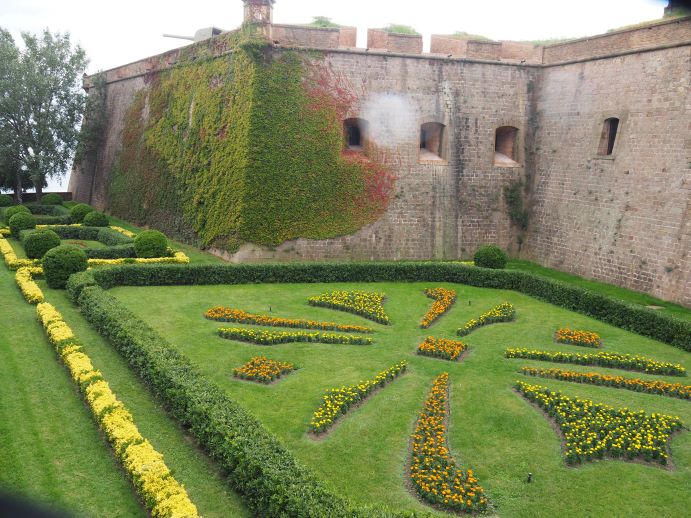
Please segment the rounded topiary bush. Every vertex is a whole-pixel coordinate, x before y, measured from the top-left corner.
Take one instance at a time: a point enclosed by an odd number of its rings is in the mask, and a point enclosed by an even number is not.
[[[51,249],[60,245],[61,241],[59,236],[52,230],[44,229],[46,230],[38,230],[30,234],[24,239],[23,244],[27,257],[33,259],[40,259]]]
[[[154,230],[147,230],[142,232],[135,237],[134,244],[135,250],[137,257],[144,258],[164,257],[167,253],[168,244],[165,235],[158,231]]]
[[[63,289],[70,275],[82,271],[86,271],[88,263],[86,253],[81,249],[71,245],[61,245],[47,251],[43,258],[43,269],[45,278],[49,287],[56,289]]]
[[[82,223],[85,216],[94,210],[90,205],[82,203],[76,205],[70,209],[70,217],[73,223]]]
[[[12,197],[8,195],[4,194],[0,194],[0,207],[8,207],[14,205],[14,201]]]
[[[36,219],[31,213],[27,212],[20,212],[13,215],[9,218],[8,224],[12,234],[15,238],[19,238],[19,234],[21,230],[32,229],[36,227]]]
[[[57,193],[48,193],[41,198],[41,204],[46,205],[62,205],[63,201],[64,201],[61,195]]]
[[[31,212],[26,206],[22,205],[17,205],[9,207],[5,211],[5,219],[8,223],[12,216],[19,213],[24,213],[31,214]]]
[[[100,227],[105,227],[109,226],[109,222],[108,217],[104,214],[100,212],[96,211],[91,211],[86,214],[83,219],[83,223],[85,226]]]
[[[508,256],[502,249],[495,245],[486,245],[479,247],[474,256],[474,262],[476,266],[495,269],[504,269],[508,260]]]

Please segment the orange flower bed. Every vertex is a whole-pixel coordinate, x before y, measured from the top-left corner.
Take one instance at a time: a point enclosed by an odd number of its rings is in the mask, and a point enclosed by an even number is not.
[[[281,362],[267,358],[263,356],[257,356],[251,358],[247,363],[240,367],[233,370],[233,375],[238,378],[267,384],[279,378],[283,375],[295,370],[295,366],[291,363]]]
[[[634,391],[661,395],[683,399],[691,399],[691,385],[685,385],[655,380],[646,380],[638,378],[631,378],[601,374],[594,372],[580,372],[564,370],[556,368],[547,369],[528,367],[522,367],[521,374],[545,378],[550,378],[565,381],[590,384],[624,389]]]
[[[456,300],[456,291],[454,290],[442,288],[428,288],[424,290],[426,295],[430,298],[434,299],[434,302],[429,310],[424,316],[420,324],[420,328],[428,328],[435,321],[451,308]]]
[[[467,345],[460,341],[457,341],[429,336],[418,346],[417,354],[422,355],[441,358],[447,360],[454,361],[467,349]]]
[[[291,319],[258,314],[252,314],[239,309],[220,306],[207,310],[204,314],[205,318],[212,320],[264,326],[330,330],[352,332],[371,333],[372,329],[364,326],[350,325],[300,319]]]
[[[451,456],[446,441],[446,423],[448,388],[448,373],[443,373],[436,378],[431,391],[426,400],[412,437],[412,456],[410,468],[410,475],[413,485],[421,497],[431,503],[456,511],[474,512],[486,509],[488,502],[482,487],[477,484],[478,480],[470,469],[465,471],[459,468]]]
[[[597,348],[601,347],[602,344],[600,336],[596,333],[582,330],[572,330],[568,328],[559,328],[555,334],[555,340],[560,343]]]

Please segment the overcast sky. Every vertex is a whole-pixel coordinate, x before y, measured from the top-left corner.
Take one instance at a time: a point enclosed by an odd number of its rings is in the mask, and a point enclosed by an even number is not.
[[[351,0],[332,2],[321,0],[277,0],[274,7],[274,22],[296,24],[307,23],[315,16],[327,16],[337,23],[358,27],[358,46],[366,46],[366,28],[382,27],[390,23],[410,25],[423,35],[426,51],[429,47],[429,34],[445,34],[462,31],[483,35],[494,39],[529,40],[593,35],[615,28],[661,17],[666,0],[583,0],[567,2],[558,0],[429,0],[422,2],[403,2],[399,0]],[[223,29],[234,29],[242,23],[242,0],[166,0],[114,0],[110,2],[95,2],[91,0],[0,0],[0,26],[11,31],[17,41],[21,31],[38,32],[47,27],[53,32],[70,32],[73,40],[85,49],[90,59],[88,73],[111,68],[186,44],[183,40],[164,38],[163,33],[191,35],[199,28],[213,26]]]

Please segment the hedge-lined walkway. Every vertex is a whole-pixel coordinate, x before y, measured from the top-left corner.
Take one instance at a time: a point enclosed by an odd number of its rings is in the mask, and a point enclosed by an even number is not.
[[[42,501],[53,508],[60,508],[87,516],[112,517],[145,517],[146,513],[139,503],[130,483],[120,469],[65,369],[58,361],[53,349],[36,319],[35,307],[26,303],[16,286],[13,273],[0,264],[0,399],[0,489]]]

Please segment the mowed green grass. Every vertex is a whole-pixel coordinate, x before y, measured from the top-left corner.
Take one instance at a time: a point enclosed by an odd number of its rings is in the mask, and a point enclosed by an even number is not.
[[[130,483],[117,463],[66,370],[59,362],[36,317],[36,308],[25,302],[15,284],[14,273],[0,265],[0,413],[0,491],[25,497],[42,503],[50,508],[67,510],[82,516],[117,517],[146,517]]]
[[[511,390],[514,380],[521,379],[614,406],[679,415],[688,427],[691,423],[691,402],[615,389],[524,377],[516,373],[524,365],[559,366],[541,362],[504,359],[503,350],[509,346],[581,352],[592,350],[552,342],[556,327],[567,326],[599,332],[607,351],[644,354],[659,360],[680,362],[690,369],[689,353],[513,292],[447,284],[416,283],[326,284],[153,287],[119,287],[110,292],[164,336],[233,397],[260,419],[296,456],[338,492],[361,504],[384,503],[399,509],[428,509],[406,490],[405,475],[410,433],[435,376],[445,371],[450,372],[450,448],[461,467],[474,469],[495,507],[493,511],[502,516],[685,516],[691,503],[691,433],[684,431],[671,440],[673,467],[609,460],[568,467],[561,456],[561,440],[541,412]],[[253,312],[371,326],[376,329],[373,346],[356,346],[296,343],[273,346],[260,346],[222,339],[215,334],[218,327],[236,325],[205,320],[202,312],[219,304]],[[329,435],[316,442],[306,435],[308,422],[326,390],[373,377],[378,372],[405,358],[410,371],[341,419]],[[484,327],[463,338],[471,350],[460,364],[415,355],[416,346],[427,336],[454,338],[456,329],[470,319],[506,300],[517,306],[517,321]],[[307,305],[307,297],[336,289],[383,291],[387,296],[385,307],[393,322],[389,327],[346,313]],[[233,378],[232,369],[258,354],[296,364],[300,369],[267,387]],[[457,289],[459,298],[454,308],[427,331],[417,325],[431,303],[422,288],[439,286]],[[644,378],[689,383],[689,377],[682,378],[639,375]],[[625,374],[617,370],[571,366],[575,370]],[[526,483],[527,473],[533,473],[533,484]]]

